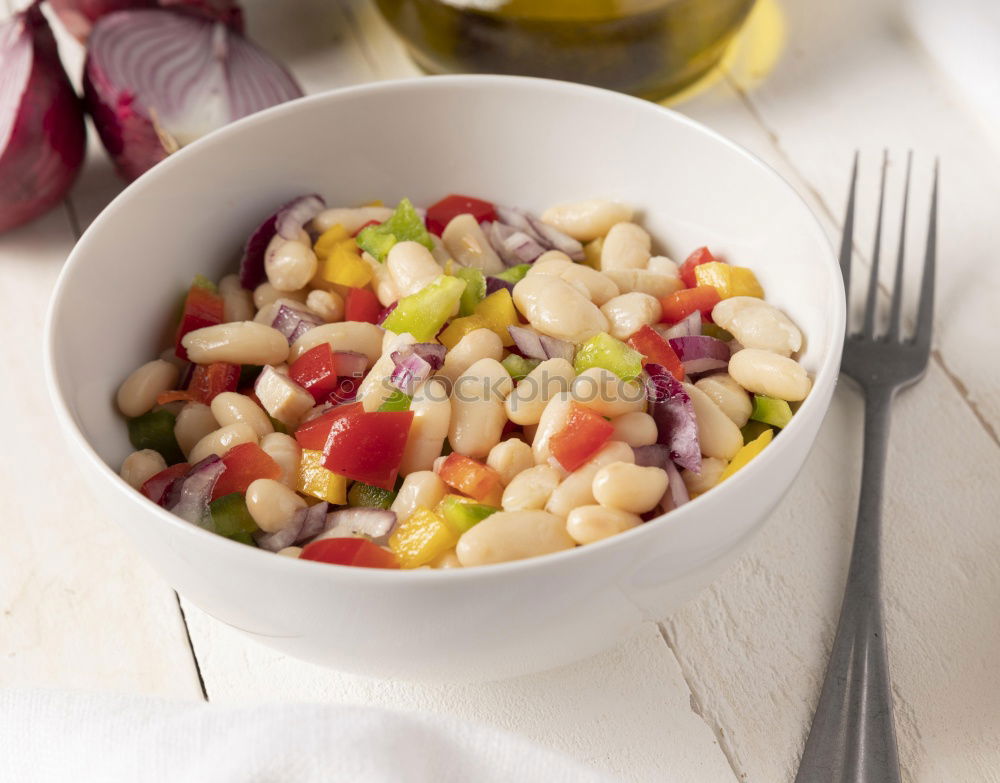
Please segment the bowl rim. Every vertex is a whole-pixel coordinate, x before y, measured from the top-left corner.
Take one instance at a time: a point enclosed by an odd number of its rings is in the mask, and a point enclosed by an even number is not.
[[[662,534],[650,530],[682,527],[696,522],[702,509],[734,493],[770,470],[804,426],[801,415],[826,417],[826,410],[818,410],[821,395],[816,390],[835,385],[838,376],[846,321],[846,303],[840,267],[829,237],[812,208],[790,183],[761,158],[712,128],[665,106],[603,88],[544,78],[501,75],[460,74],[410,77],[355,85],[308,95],[262,111],[233,122],[182,148],[128,185],[96,216],[71,250],[55,284],[46,317],[43,340],[43,362],[50,399],[65,435],[83,454],[87,461],[131,501],[166,525],[173,526],[183,536],[194,536],[208,546],[227,548],[232,556],[249,558],[263,567],[309,569],[330,579],[393,580],[409,584],[438,584],[442,579],[460,583],[473,579],[502,578],[514,572],[547,568],[574,559],[579,561],[629,546],[643,537]],[[818,366],[811,391],[783,433],[792,433],[774,441],[768,448],[726,481],[726,486],[702,494],[682,506],[637,527],[595,543],[529,558],[477,567],[449,569],[383,569],[349,566],[330,569],[330,564],[287,557],[236,542],[181,519],[134,491],[97,453],[76,422],[62,391],[55,337],[64,300],[70,295],[69,280],[86,257],[90,237],[100,232],[122,202],[138,197],[148,188],[155,188],[159,177],[200,150],[220,145],[246,129],[299,111],[305,105],[339,102],[360,94],[389,94],[401,90],[438,90],[471,86],[486,88],[498,86],[531,91],[547,91],[615,104],[687,126],[748,160],[764,176],[777,181],[801,204],[809,218],[809,227],[826,252],[814,262],[825,269],[834,284],[830,348]]]

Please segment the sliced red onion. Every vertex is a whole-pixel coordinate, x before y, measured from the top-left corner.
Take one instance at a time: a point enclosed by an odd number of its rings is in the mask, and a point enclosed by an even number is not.
[[[398,300],[391,303],[381,310],[377,318],[376,325],[381,326],[389,315],[395,310],[398,304]]]
[[[366,374],[368,359],[366,355],[359,352],[351,351],[335,351],[334,356],[338,377],[343,378],[361,378]]]
[[[527,233],[498,221],[483,224],[484,232],[493,248],[508,267],[526,263],[531,263],[539,257],[547,248]]]
[[[511,292],[513,292],[515,283],[496,277],[490,276],[486,276],[486,290],[487,296],[499,290],[506,289]]]
[[[547,359],[557,358],[561,358],[572,363],[577,349],[573,343],[546,335],[540,335],[539,338],[543,350]]]
[[[277,214],[275,228],[277,233],[285,239],[290,240],[298,240],[303,227],[327,207],[323,198],[315,194],[311,194],[296,198],[281,208]]]
[[[447,351],[446,347],[440,344],[432,343],[415,343],[403,349],[404,352],[412,352],[419,356],[430,364],[433,370],[439,370],[443,366]]]
[[[170,504],[165,507],[174,514],[193,524],[204,526],[209,513],[209,505],[214,487],[219,478],[226,469],[225,463],[217,455],[212,454],[191,467],[179,485],[172,485],[170,491]]]
[[[663,467],[664,463],[671,461],[670,456],[670,449],[665,445],[657,443],[655,444],[633,447],[635,464],[641,467]]]
[[[310,506],[305,509],[301,512],[303,516],[300,528],[295,543],[298,543],[309,540],[320,534],[326,528],[327,516],[330,504],[324,501]]]
[[[56,13],[63,24],[72,35],[82,42],[86,42],[92,26],[98,19],[111,13],[122,10],[160,6],[222,22],[237,31],[243,32],[243,18],[242,9],[232,0],[98,0],[97,0],[48,0],[49,4]]]
[[[252,232],[246,243],[239,265],[239,276],[242,287],[246,289],[252,290],[267,280],[264,261],[267,248],[276,231],[276,225],[277,213],[270,216]]]
[[[585,257],[583,245],[577,240],[562,232],[556,228],[547,224],[530,214],[526,214],[527,219],[537,234],[541,237],[543,244],[547,244],[549,248],[561,251],[576,261],[583,261]]]
[[[187,14],[155,8],[119,11],[100,18],[91,31],[84,73],[84,97],[102,141],[123,177],[132,180],[176,149],[232,121],[304,94],[291,75],[280,65],[244,37],[223,24]]]
[[[542,235],[538,233],[528,216],[527,212],[521,209],[499,205],[495,205],[494,209],[498,222],[505,224],[512,229],[521,231],[526,234],[540,244],[544,244],[544,239]]]
[[[63,198],[75,179],[83,161],[86,139],[83,108],[61,64],[54,36],[40,8],[40,3],[36,2],[0,26],[0,232],[19,226],[45,213]]]
[[[712,337],[699,335],[673,338],[669,340],[669,344],[683,364],[686,374],[697,374],[727,367],[731,354],[728,344],[718,339]]]
[[[548,358],[545,350],[542,344],[540,335],[532,330],[523,327],[515,326],[509,326],[508,331],[517,348],[526,358],[542,360]]]
[[[695,311],[680,322],[669,327],[662,325],[658,325],[657,332],[667,340],[682,337],[697,336],[701,334],[701,315],[699,311]]]
[[[322,319],[307,311],[296,308],[286,304],[281,304],[272,321],[271,326],[285,336],[291,344],[303,334],[311,329],[324,323]]]
[[[658,443],[668,445],[672,462],[698,473],[701,468],[701,456],[698,435],[697,421],[691,399],[682,386],[666,368],[654,363],[645,365],[647,397],[650,403],[650,411],[658,428]]]
[[[412,396],[416,387],[430,376],[432,369],[431,364],[416,353],[403,354],[399,351],[394,351],[390,356],[395,365],[389,379],[390,383],[406,395]]]
[[[258,547],[267,551],[276,552],[293,545],[298,538],[307,509],[300,509],[290,524],[280,530],[269,533],[258,531],[253,534],[254,540]]]
[[[326,518],[326,528],[319,537],[324,538],[353,537],[364,536],[370,538],[377,544],[385,544],[397,525],[398,518],[395,512],[375,507],[353,507],[330,512]]]
[[[668,476],[668,487],[657,508],[657,513],[665,513],[689,501],[687,489],[679,472],[672,461],[669,448],[661,444],[654,444],[634,448],[635,464],[644,467],[658,467],[664,470]]]

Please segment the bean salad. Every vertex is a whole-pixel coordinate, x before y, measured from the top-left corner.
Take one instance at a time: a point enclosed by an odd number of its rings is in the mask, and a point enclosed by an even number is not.
[[[701,246],[679,264],[660,253],[627,204],[594,199],[554,206],[540,214],[453,194],[422,211],[403,198],[395,207],[328,208],[321,197],[309,194],[285,204],[256,228],[244,245],[238,271],[216,282],[197,276],[185,295],[171,346],[123,380],[116,397],[134,449],[119,470],[126,483],[180,518],[236,541],[293,558],[375,568],[460,568],[528,558],[592,543],[638,527],[722,483],[754,458],[788,425],[812,383],[797,357],[803,346],[802,332],[782,311],[767,302],[755,272]]]

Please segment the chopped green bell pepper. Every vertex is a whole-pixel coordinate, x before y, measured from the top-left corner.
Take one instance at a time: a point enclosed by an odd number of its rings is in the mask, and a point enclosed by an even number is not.
[[[397,334],[410,333],[417,341],[424,342],[432,340],[455,310],[466,287],[466,283],[456,277],[441,275],[421,290],[399,300],[397,306],[388,316],[382,324],[384,328]]]
[[[763,432],[774,429],[764,422],[753,420],[749,420],[745,426],[741,428],[741,433],[743,437],[744,443],[750,443],[758,438]]]
[[[456,265],[451,275],[466,282],[466,287],[460,300],[459,316],[467,316],[472,314],[477,306],[486,296],[486,282],[485,277],[481,270],[474,268],[459,267]]]
[[[394,390],[386,400],[377,408],[378,412],[395,411],[406,411],[410,409],[412,397],[399,390]]]
[[[599,367],[609,370],[623,380],[631,381],[638,377],[642,371],[642,355],[624,343],[602,332],[589,339],[578,348],[574,361],[574,368],[578,374],[593,367]]]
[[[209,508],[214,531],[220,535],[250,545],[255,545],[252,534],[259,529],[248,510],[243,493],[235,492],[223,496],[210,503]]]
[[[194,278],[192,284],[194,286],[211,292],[217,295],[218,291],[217,285],[211,280],[203,275],[197,274]]]
[[[761,395],[755,393],[753,411],[750,419],[780,428],[784,428],[792,419],[792,411],[787,401]]]
[[[437,510],[453,530],[460,535],[467,531],[484,519],[501,510],[496,507],[474,502],[462,497],[454,495],[447,495],[439,504]]]
[[[151,449],[160,453],[168,465],[184,462],[184,456],[174,435],[175,415],[166,410],[162,409],[149,412],[137,417],[129,419],[127,424],[130,441],[136,450]]]
[[[707,322],[701,325],[701,335],[712,337],[727,342],[733,339],[733,335],[724,329],[713,323]]]
[[[520,381],[525,377],[540,364],[540,360],[532,359],[528,359],[516,354],[509,354],[506,358],[501,361],[501,365],[508,371],[514,381]]]
[[[421,218],[408,199],[402,198],[391,216],[382,224],[365,227],[356,237],[356,242],[361,249],[366,251],[379,261],[383,262],[392,246],[398,242],[413,241],[420,243],[430,250],[434,248],[434,243]]]
[[[506,282],[515,284],[524,278],[530,270],[532,266],[531,264],[521,264],[508,268],[493,276]]]
[[[377,487],[361,482],[354,482],[347,495],[348,505],[352,507],[371,507],[389,509],[396,497],[397,492]]]

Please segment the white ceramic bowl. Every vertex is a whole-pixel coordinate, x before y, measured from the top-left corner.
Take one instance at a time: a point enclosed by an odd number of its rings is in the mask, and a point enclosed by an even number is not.
[[[591,655],[612,644],[644,618],[662,618],[717,576],[740,552],[790,485],[808,453],[829,403],[840,360],[845,315],[841,278],[827,239],[805,203],[772,170],[731,142],[678,114],[637,99],[574,84],[512,77],[454,76],[375,84],[308,97],[247,118],[173,155],[124,191],[94,222],[74,249],[58,283],[49,317],[46,356],[54,406],[84,470],[112,517],[175,589],[218,619],[292,656],[347,670],[387,677],[469,679],[502,677],[542,670]],[[789,426],[761,456],[721,486],[667,516],[601,543],[535,559],[467,570],[402,572],[339,567],[275,556],[206,532],[152,504],[122,482],[116,470],[131,447],[113,401],[117,385],[132,369],[159,353],[178,296],[197,272],[217,278],[232,269],[245,236],[275,205],[304,192],[321,192],[332,206],[407,197],[424,206],[451,192],[466,193],[538,211],[555,202],[606,196],[637,204],[659,250],[679,259],[701,244],[758,273],[770,301],[785,309],[808,337],[802,361],[815,378],[814,389]]]

